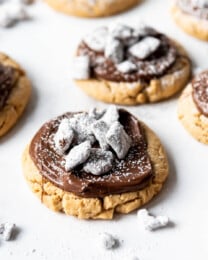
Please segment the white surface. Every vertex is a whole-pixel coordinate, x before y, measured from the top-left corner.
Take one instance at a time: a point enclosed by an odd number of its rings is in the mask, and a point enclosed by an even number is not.
[[[147,206],[151,213],[158,215],[168,215],[175,224],[174,226],[150,233],[139,227],[135,212],[127,216],[118,217],[112,221],[82,221],[75,218],[52,212],[42,205],[31,192],[22,176],[20,159],[23,149],[40,126],[48,119],[67,111],[83,110],[93,106],[103,107],[107,105],[93,100],[76,88],[70,78],[70,62],[80,38],[89,30],[99,25],[114,22],[118,19],[136,24],[142,19],[184,44],[196,64],[202,68],[208,67],[208,45],[186,35],[176,27],[169,15],[169,1],[159,0],[146,0],[141,6],[121,15],[109,18],[93,20],[82,19],[64,16],[53,11],[45,5],[40,3],[30,8],[34,20],[22,23],[11,29],[5,30],[0,30],[0,50],[6,52],[19,62],[26,70],[33,83],[33,95],[26,113],[13,130],[4,138],[0,140],[0,171],[1,176],[0,187],[0,222],[15,222],[20,230],[15,240],[10,242],[0,241],[0,260],[7,260],[11,259],[20,260],[28,259],[69,260],[96,259],[130,260],[136,256],[141,260],[148,260],[157,259],[164,260],[187,259],[192,260],[208,258],[208,249],[207,245],[208,237],[208,194],[207,155],[208,147],[195,141],[183,128],[177,118],[176,112],[177,98],[157,104],[137,107],[129,107],[130,111],[137,115],[154,129],[161,139],[168,153],[170,164],[170,177],[162,192]],[[104,231],[118,236],[123,242],[121,248],[111,252],[103,250],[101,239]]]

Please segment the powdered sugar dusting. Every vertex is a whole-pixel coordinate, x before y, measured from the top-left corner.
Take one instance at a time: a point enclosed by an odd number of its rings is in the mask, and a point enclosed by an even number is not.
[[[150,37],[150,36],[143,39],[143,40],[132,46],[129,50],[130,53],[134,56],[140,59],[144,59],[151,55],[154,52],[159,48],[160,44],[160,40],[156,39],[158,38]]]
[[[70,171],[81,164],[83,164],[85,172],[90,172],[95,175],[103,174],[112,169],[114,157],[111,151],[107,151],[111,148],[115,151],[118,158],[123,159],[126,155],[131,145],[131,139],[125,131],[122,125],[118,122],[119,116],[116,106],[111,106],[104,112],[98,112],[95,110],[91,110],[90,114],[86,113],[79,113],[68,119],[66,117],[62,120],[54,137],[54,144],[57,151],[63,154],[69,149],[73,142],[74,145],[65,156],[65,170]],[[101,149],[96,148],[92,148],[92,145],[97,141]]]
[[[66,157],[71,149],[86,141],[79,143],[74,139],[70,148],[63,154],[58,153],[55,148],[54,137],[62,120],[66,117],[69,121],[73,118],[77,119],[90,115],[87,113],[67,113],[47,123],[40,129],[39,134],[35,136],[31,143],[31,155],[37,167],[40,171],[42,175],[63,189],[74,193],[81,196],[88,196],[92,197],[98,192],[101,197],[107,195],[121,192],[123,192],[132,190],[132,180],[137,184],[133,187],[137,189],[142,185],[146,185],[152,176],[152,170],[150,161],[147,152],[146,142],[142,134],[139,122],[130,114],[126,111],[121,109],[119,112],[118,122],[124,126],[125,132],[129,135],[133,142],[127,154],[123,160],[119,159],[113,149],[110,147],[106,154],[103,149],[100,157],[96,150],[97,155],[95,156],[98,160],[90,160],[94,157],[89,156],[84,163],[79,164],[79,161],[76,167],[70,171],[65,171]],[[83,168],[89,161],[93,163],[89,165],[94,174],[86,172]],[[96,140],[94,144],[90,143],[91,147],[90,152],[100,148],[99,144]],[[103,120],[105,113],[103,115],[99,115],[97,121]],[[102,111],[94,111],[92,115],[102,114]],[[109,183],[117,184],[109,187]],[[108,121],[112,123],[112,118]],[[123,187],[121,191],[120,184]],[[84,127],[88,130],[91,128]],[[111,107],[112,111],[116,111]],[[110,128],[113,123],[108,126]],[[112,160],[112,164],[108,163]],[[93,115],[93,120],[96,120]],[[105,169],[109,167],[108,171]],[[113,154],[113,157],[109,154]],[[75,133],[77,132],[73,129]]]
[[[70,123],[68,119],[66,119],[66,118],[62,120],[59,126],[58,130],[55,135],[54,138],[55,148],[56,148],[58,152],[62,153],[62,154],[66,152],[69,148],[73,140],[74,136],[74,132],[72,128],[70,127]]]
[[[121,159],[123,159],[126,155],[130,147],[132,142],[130,137],[128,136],[123,127],[119,122],[114,122],[107,133],[106,138],[108,143],[116,153],[118,158]]]
[[[120,72],[125,73],[129,73],[133,71],[136,71],[137,69],[136,65],[130,61],[127,60],[117,65],[117,68]]]
[[[90,76],[90,60],[88,56],[78,56],[74,58],[73,75],[74,79],[80,80],[84,79],[88,79]]]
[[[174,63],[177,57],[177,50],[167,37],[151,28],[146,26],[135,28],[121,24],[117,24],[108,28],[106,27],[102,27],[98,28],[90,34],[82,41],[78,48],[78,56],[88,56],[90,60],[90,73],[88,78],[96,77],[97,78],[102,78],[106,80],[120,82],[136,82],[144,78],[148,80],[153,77],[163,75]]]
[[[92,147],[90,157],[86,163],[85,164],[83,168],[85,172],[94,174],[95,175],[99,175],[107,172],[111,170],[112,168],[114,157],[113,153],[110,151],[105,151],[101,149],[97,149],[93,148]]]
[[[65,163],[65,167],[66,171],[70,171],[71,170],[77,166],[83,163],[89,158],[91,150],[91,145],[89,141],[86,141],[76,146],[74,146],[66,156],[65,158],[66,162]]]

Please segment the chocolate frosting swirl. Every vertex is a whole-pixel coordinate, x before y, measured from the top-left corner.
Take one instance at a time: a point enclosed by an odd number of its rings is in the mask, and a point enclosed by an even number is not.
[[[71,117],[74,113],[67,113],[43,125],[31,142],[29,152],[32,159],[42,176],[63,190],[74,193],[79,196],[92,198],[95,197],[102,197],[113,194],[118,194],[126,192],[137,191],[145,187],[149,182],[153,176],[153,171],[147,151],[147,143],[146,143],[142,127],[138,120],[131,114],[124,110],[119,110],[119,121],[124,127],[126,131],[131,137],[133,141],[133,144],[124,160],[116,160],[111,171],[100,176],[95,176],[89,173],[84,172],[81,165],[71,172],[66,172],[64,166],[64,156],[58,154],[55,150],[53,138],[62,119]]]
[[[0,64],[0,110],[3,108],[14,85],[15,77],[14,69],[11,67]]]
[[[198,75],[193,79],[192,84],[193,92],[192,90],[193,99],[196,105],[199,110],[203,115],[208,116],[208,71],[206,71]]]
[[[149,81],[153,78],[162,76],[168,71],[175,62],[178,54],[176,48],[172,42],[164,35],[159,33],[151,28],[147,28],[148,32],[145,36],[140,36],[141,39],[148,36],[151,36],[155,38],[160,39],[161,43],[159,48],[152,54],[145,59],[141,60],[133,56],[126,51],[125,54],[126,55],[125,59],[131,61],[137,66],[137,70],[135,72],[125,73],[120,72],[117,68],[115,63],[111,60],[106,58],[105,57],[103,52],[97,52],[89,47],[84,41],[79,45],[77,53],[78,56],[86,55],[90,57],[91,63],[93,65],[91,71],[92,76],[96,78],[101,79],[117,82],[135,82],[141,80]]]

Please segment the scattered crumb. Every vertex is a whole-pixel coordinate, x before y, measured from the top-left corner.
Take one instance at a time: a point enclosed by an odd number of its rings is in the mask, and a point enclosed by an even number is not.
[[[108,233],[104,233],[103,236],[103,245],[106,250],[110,250],[118,248],[120,246],[120,242],[119,239],[112,235]]]
[[[1,234],[3,239],[6,241],[7,241],[11,240],[12,234],[14,230],[15,226],[15,224],[6,222],[7,223],[1,224],[0,225],[0,234]]]
[[[150,213],[145,209],[140,209],[142,210],[138,210],[137,215],[138,219],[142,224],[146,230],[152,231],[166,226],[169,224],[169,218],[166,216],[157,216],[157,217],[150,215]]]

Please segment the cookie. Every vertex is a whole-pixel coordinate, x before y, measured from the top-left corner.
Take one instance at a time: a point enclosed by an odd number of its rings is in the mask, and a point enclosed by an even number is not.
[[[68,15],[78,16],[83,17],[100,17],[114,15],[114,14],[122,12],[129,9],[139,3],[142,0],[127,0],[129,1],[123,0],[76,0],[72,1],[68,0],[45,0],[46,3],[56,10],[64,13]]]
[[[83,219],[112,219],[116,213],[121,213],[126,214],[142,206],[151,200],[161,189],[168,175],[168,163],[166,155],[160,141],[152,131],[145,125],[125,110],[118,110],[119,117],[111,116],[116,114],[115,108],[109,108],[104,115],[95,120],[90,114],[82,113],[76,114],[72,113],[68,113],[45,124],[37,133],[25,150],[22,157],[23,173],[33,193],[51,210],[64,212],[65,214],[74,216]],[[104,149],[99,148],[101,141],[98,141],[96,137],[89,139],[89,134],[94,132],[95,127],[89,127],[96,124],[101,121],[106,123],[107,129],[104,138],[109,146]],[[73,129],[75,139],[68,138],[69,129]],[[69,139],[71,140],[68,150],[63,149]],[[71,161],[70,170],[66,169]],[[76,136],[83,136],[83,141],[79,138]],[[121,153],[123,159],[117,158]],[[92,122],[86,126],[88,121]],[[68,119],[68,126],[66,123]]]
[[[186,88],[182,94],[179,100],[178,107],[178,115],[179,119],[188,132],[196,139],[204,144],[208,144],[208,71],[205,71],[194,78],[192,82]]]
[[[190,70],[191,66],[189,58],[183,48],[177,43],[160,33],[149,27],[134,28],[119,24],[112,28],[102,27],[98,28],[90,34],[86,35],[78,47],[72,74],[76,85],[80,87],[83,91],[93,98],[109,103],[125,105],[133,105],[151,102],[157,102],[171,97],[186,85],[190,76]]]
[[[6,134],[13,126],[17,121],[22,114],[28,102],[31,92],[31,86],[30,82],[25,73],[19,65],[5,54],[0,53],[0,137]]]
[[[207,1],[203,0],[202,1],[192,0],[178,0],[174,2],[174,4],[171,10],[172,16],[178,26],[190,35],[202,40],[208,41],[208,5]]]

